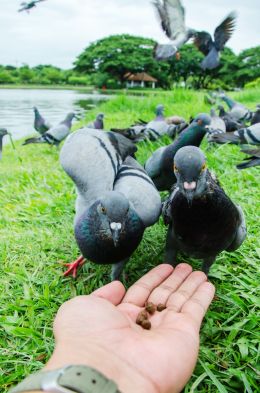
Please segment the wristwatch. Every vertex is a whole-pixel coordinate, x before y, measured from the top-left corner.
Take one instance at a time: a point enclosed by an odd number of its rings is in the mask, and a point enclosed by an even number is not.
[[[96,370],[90,367],[81,365],[69,365],[59,369],[48,371],[41,371],[31,375],[15,387],[10,390],[9,393],[21,393],[37,391],[41,391],[49,393],[120,393],[115,383]]]

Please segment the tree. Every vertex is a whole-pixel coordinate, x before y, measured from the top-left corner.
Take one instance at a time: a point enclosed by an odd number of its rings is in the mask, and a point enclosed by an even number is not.
[[[260,77],[260,46],[256,46],[258,47],[251,48],[244,50],[239,54],[238,59],[240,63],[240,68],[237,73],[236,77],[238,85],[243,87],[245,83],[252,81]]]
[[[158,79],[160,85],[165,86],[169,85],[169,78],[170,64],[158,62],[153,58],[153,48],[156,42],[151,39],[141,37],[137,37],[123,34],[112,36],[102,39],[91,44],[79,55],[74,64],[77,71],[87,73],[109,74],[113,78],[117,80],[121,83],[124,81],[124,76],[128,71],[133,73],[145,71]]]

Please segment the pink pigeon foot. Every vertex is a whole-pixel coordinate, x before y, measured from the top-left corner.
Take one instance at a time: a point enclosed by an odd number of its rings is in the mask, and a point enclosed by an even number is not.
[[[68,276],[68,275],[72,274],[73,278],[76,278],[77,273],[77,269],[85,263],[85,260],[83,256],[81,256],[75,261],[71,263],[67,263],[64,265],[70,267],[64,272],[64,276]]]

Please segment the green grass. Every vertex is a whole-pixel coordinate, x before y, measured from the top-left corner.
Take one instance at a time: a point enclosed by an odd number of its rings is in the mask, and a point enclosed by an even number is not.
[[[59,305],[73,296],[88,293],[109,281],[110,267],[86,263],[76,280],[61,276],[64,269],[62,263],[73,260],[79,253],[73,234],[73,224],[75,193],[73,184],[60,167],[57,150],[48,146],[34,145],[22,147],[20,142],[16,142],[16,152],[9,146],[4,147],[3,159],[0,163],[0,301],[0,384],[3,392],[26,375],[41,368],[50,355],[53,348],[52,321]],[[209,149],[205,141],[202,147],[207,154],[209,165],[217,175],[228,194],[244,209],[248,227],[248,236],[242,247],[234,253],[221,253],[210,271],[210,278],[216,287],[216,297],[203,323],[199,361],[192,377],[185,389],[185,393],[198,392],[258,393],[260,371],[256,369],[259,362],[259,259],[260,254],[259,233],[259,167],[239,172],[234,166],[244,157],[237,146],[225,145]],[[104,111],[107,127],[124,127],[138,118],[148,119],[152,117],[155,106],[159,103],[164,103],[167,115],[178,114],[188,117],[210,109],[203,101],[203,93],[181,90],[135,98],[122,95],[105,103],[88,114],[86,122],[93,118],[97,112]],[[151,268],[162,261],[165,238],[165,228],[161,221],[146,231],[142,242],[126,267],[127,287]],[[252,90],[232,94],[252,109],[259,101],[260,91]],[[160,142],[139,144],[138,159],[143,163],[154,149],[170,141],[166,138]],[[201,266],[199,261],[191,261],[195,269]]]

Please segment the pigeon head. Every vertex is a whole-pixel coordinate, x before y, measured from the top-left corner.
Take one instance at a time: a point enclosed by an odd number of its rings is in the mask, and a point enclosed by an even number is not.
[[[102,121],[103,121],[104,117],[104,114],[103,113],[99,113],[96,117],[97,120]]]
[[[161,104],[159,104],[158,106],[157,104],[156,111],[156,116],[163,116],[164,108],[165,107]]]
[[[3,137],[8,134],[8,131],[4,128],[0,128],[0,137]]]
[[[207,129],[211,122],[211,118],[208,114],[204,113],[200,113],[193,119],[192,124],[197,125],[203,128],[205,128]]]
[[[65,121],[69,121],[69,122],[73,120],[73,118],[77,117],[76,116],[75,113],[71,112],[72,113],[68,113],[65,119]]]
[[[177,185],[181,193],[186,197],[189,204],[191,204],[194,198],[198,198],[203,194],[207,187],[206,176],[207,172],[206,165],[206,159],[202,151],[198,147],[192,146],[186,146],[180,149],[179,149],[174,158],[174,172],[177,179]]]
[[[80,217],[75,226],[75,236],[79,247],[84,257],[88,258],[94,262],[99,263],[116,263],[124,259],[129,257],[141,241],[144,229],[144,225],[123,194],[115,191],[112,191],[107,193],[92,204],[82,216]]]

